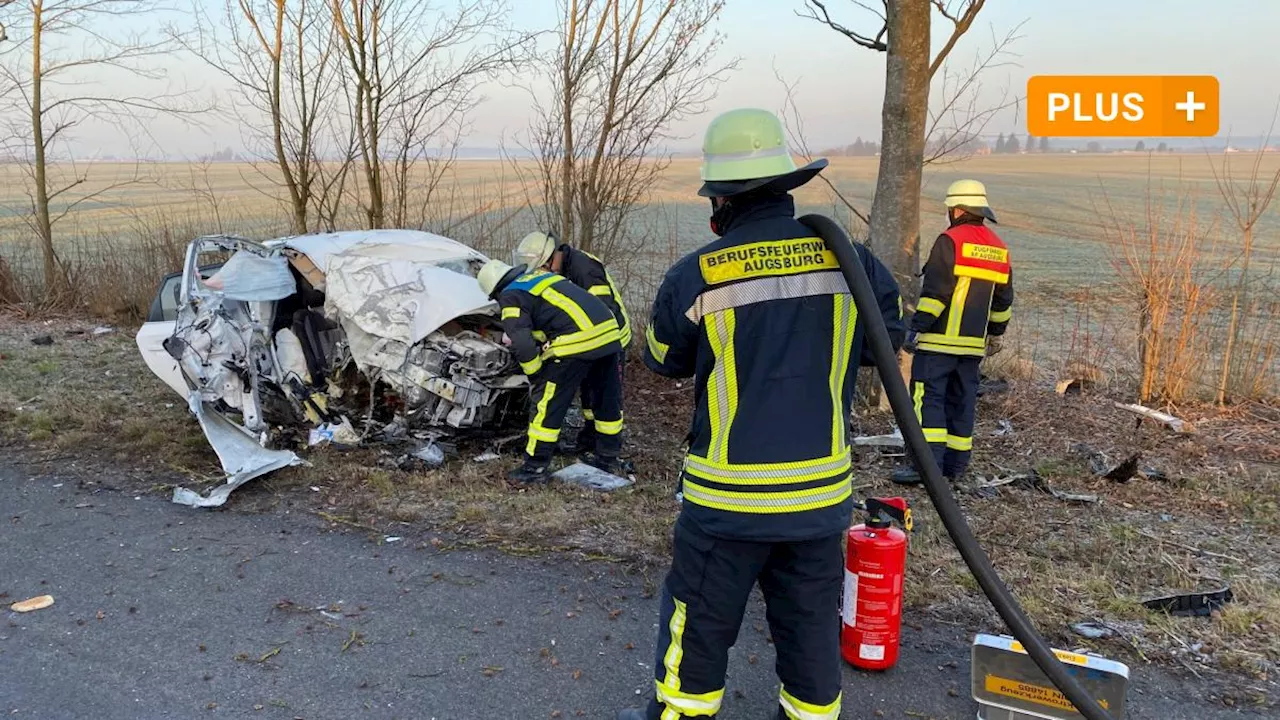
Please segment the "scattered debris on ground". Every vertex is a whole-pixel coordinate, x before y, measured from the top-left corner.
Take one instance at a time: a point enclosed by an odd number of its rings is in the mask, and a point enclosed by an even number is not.
[[[614,491],[633,485],[635,481],[609,473],[587,464],[579,462],[568,466],[552,474],[551,478],[567,483],[601,491]]]
[[[55,603],[53,596],[49,595],[43,595],[14,603],[10,605],[10,610],[20,613],[26,613],[36,611],[50,607]]]
[[[1169,614],[1175,616],[1196,616],[1207,617],[1220,610],[1235,598],[1229,586],[1213,591],[1177,594],[1144,600],[1142,604],[1148,609]]]
[[[1109,638],[1115,636],[1115,631],[1110,627],[1104,624],[1095,622],[1083,622],[1071,625],[1071,630],[1078,635],[1090,639],[1096,640]]]
[[[1115,407],[1159,422],[1179,433],[1195,433],[1194,425],[1167,413],[1155,410],[1141,405],[1116,402]]]

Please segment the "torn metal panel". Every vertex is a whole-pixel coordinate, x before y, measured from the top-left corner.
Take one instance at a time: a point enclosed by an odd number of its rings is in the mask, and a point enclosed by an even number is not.
[[[175,488],[172,502],[192,507],[215,507],[223,505],[231,492],[252,479],[285,467],[306,464],[292,451],[272,450],[262,447],[253,434],[210,409],[205,403],[201,402],[198,393],[192,393],[189,400],[189,407],[198,420],[205,435],[218,456],[227,478],[226,483],[213,489],[206,497],[186,488]]]
[[[496,315],[496,305],[480,290],[472,267],[484,263],[483,256],[468,249],[463,256],[428,248],[407,248],[362,245],[330,258],[327,276],[326,314],[340,321],[345,328],[355,325],[368,334],[410,345],[418,343],[450,321],[461,316],[479,314]]]

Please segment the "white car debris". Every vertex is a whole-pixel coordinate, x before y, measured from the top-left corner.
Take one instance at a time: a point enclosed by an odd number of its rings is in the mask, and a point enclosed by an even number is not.
[[[206,496],[179,488],[173,502],[191,506],[218,506],[238,485],[279,468],[304,463],[292,450],[274,447],[297,431],[305,444],[308,430],[344,428],[378,415],[406,427],[466,430],[496,426],[528,384],[503,342],[497,306],[480,291],[474,275],[488,258],[470,247],[433,233],[405,230],[374,230],[305,235],[260,243],[229,235],[204,236],[190,243],[182,273],[166,277],[136,342],[147,365],[159,378],[185,398],[220,460],[228,481]]]

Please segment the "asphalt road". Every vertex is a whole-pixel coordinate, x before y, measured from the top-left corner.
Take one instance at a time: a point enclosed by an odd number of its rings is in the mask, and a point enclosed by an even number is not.
[[[641,704],[651,687],[656,600],[644,595],[644,580],[617,566],[438,549],[421,532],[381,545],[361,531],[335,533],[308,514],[193,511],[158,499],[100,490],[72,474],[31,476],[31,469],[0,459],[0,711],[5,717],[123,719],[228,717],[329,719],[362,718],[586,718],[610,720],[618,707]],[[974,718],[975,706],[968,697],[968,633],[960,628],[934,626],[906,632],[902,660],[895,670],[875,675],[846,672],[844,718]],[[723,720],[772,718],[777,689],[762,610],[755,602],[732,655]],[[1239,717],[1199,699],[1205,690],[1144,667],[1136,670],[1129,717],[1156,719]],[[48,593],[57,603],[27,615],[8,611],[9,602]]]

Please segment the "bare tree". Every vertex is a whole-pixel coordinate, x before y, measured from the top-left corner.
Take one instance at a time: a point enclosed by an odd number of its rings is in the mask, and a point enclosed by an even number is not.
[[[1280,188],[1280,169],[1267,178],[1260,168],[1275,125],[1274,116],[1272,125],[1256,153],[1247,177],[1242,181],[1236,181],[1231,168],[1231,153],[1225,153],[1221,169],[1210,163],[1218,190],[1241,236],[1240,266],[1232,294],[1231,309],[1221,371],[1216,390],[1216,399],[1219,405],[1226,403],[1236,347],[1240,340],[1243,309],[1249,307],[1248,295],[1250,287],[1250,265],[1254,250],[1254,231],[1258,222],[1266,213]],[[1276,114],[1280,117],[1280,105]]]
[[[248,145],[261,148],[261,156],[268,159],[269,167],[258,169],[283,191],[291,216],[292,231],[305,234],[323,205],[331,199],[318,194],[326,189],[320,178],[325,155],[338,149],[326,146],[324,130],[339,114],[338,79],[341,69],[334,29],[326,0],[225,0],[219,19],[212,19],[202,3],[195,4],[196,32],[189,37],[171,30],[174,37],[205,63],[232,81],[233,91],[242,102],[231,102],[232,114],[249,135]]]
[[[28,220],[41,245],[45,291],[52,304],[67,298],[68,276],[55,248],[55,225],[82,205],[120,187],[143,181],[137,166],[131,175],[88,187],[91,164],[57,163],[59,148],[65,148],[78,127],[91,123],[111,125],[120,131],[147,134],[146,122],[159,116],[194,114],[201,111],[189,105],[187,96],[164,91],[146,92],[167,74],[158,59],[174,51],[171,39],[128,28],[131,20],[137,24],[160,8],[149,0],[16,0],[10,7],[11,24],[6,35],[20,34],[0,51],[0,76],[15,91],[17,110],[27,118],[10,132],[11,152],[26,159],[31,216]],[[127,80],[143,88],[138,94],[113,94],[99,90],[107,77]],[[112,32],[105,32],[101,26],[112,21]]]
[[[886,54],[886,81],[882,117],[882,142],[877,185],[870,216],[870,241],[889,263],[906,295],[910,298],[919,255],[919,224],[920,192],[929,121],[928,111],[930,84],[961,37],[968,31],[987,0],[881,0],[878,7],[853,0],[853,4],[875,15],[875,35],[866,35],[834,20],[825,1],[806,0],[803,15],[830,27],[860,46]],[[930,58],[932,12],[936,10],[951,26],[951,32],[939,51]]]
[[[976,52],[972,64],[962,68],[953,68],[951,63],[942,64],[940,81],[935,76],[936,102],[930,102],[923,165],[939,165],[963,160],[973,155],[982,145],[981,137],[992,120],[1002,113],[1020,106],[1023,97],[1013,93],[1007,85],[999,90],[999,96],[993,99],[984,94],[984,77],[992,70],[1012,64],[1013,56],[1011,49],[1021,38],[1020,32],[1025,22],[1014,27],[1002,36],[992,34],[990,46]]]
[[[720,0],[560,0],[559,42],[549,65],[553,95],[537,103],[539,120],[531,131],[543,195],[543,221],[565,240],[587,250],[609,255],[625,239],[630,220],[669,162],[662,155],[664,141],[672,139],[671,127],[680,120],[703,111],[734,62],[716,62],[715,54],[722,40],[713,27],[725,4]]]
[[[329,0],[332,19],[337,29],[349,79],[348,100],[358,148],[358,162],[365,180],[360,199],[369,228],[407,224],[412,190],[421,193],[416,199],[424,208],[444,173],[452,166],[460,138],[467,128],[467,115],[481,99],[477,93],[480,82],[517,67],[524,56],[529,36],[508,31],[503,25],[507,4],[490,0],[464,0],[450,13],[441,12],[427,0]],[[425,182],[415,174],[425,166]]]

